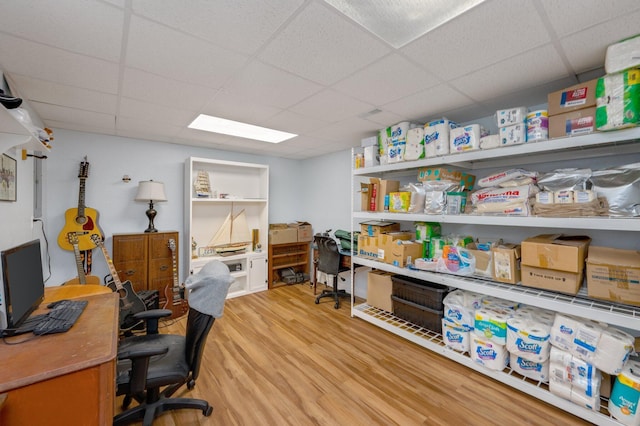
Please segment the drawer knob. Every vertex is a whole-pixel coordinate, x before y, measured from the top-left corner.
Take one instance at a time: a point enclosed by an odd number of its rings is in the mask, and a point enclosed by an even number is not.
[[[166,265],[161,265],[159,269],[162,271],[164,271],[168,270],[168,266]]]

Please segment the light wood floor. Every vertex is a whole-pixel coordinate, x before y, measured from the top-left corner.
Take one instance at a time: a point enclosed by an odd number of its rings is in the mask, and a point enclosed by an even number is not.
[[[339,310],[335,310],[331,299],[323,299],[320,305],[314,305],[312,292],[307,285],[295,285],[228,300],[223,317],[216,321],[207,342],[201,374],[194,389],[175,394],[207,399],[215,409],[208,419],[195,409],[163,414],[153,425],[443,425],[583,425],[587,423],[572,415],[533,398],[350,315],[349,303],[346,299]],[[182,333],[186,322],[182,319],[164,328],[163,332]]]

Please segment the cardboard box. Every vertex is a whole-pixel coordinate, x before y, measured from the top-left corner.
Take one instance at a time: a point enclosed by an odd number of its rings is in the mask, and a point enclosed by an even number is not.
[[[377,236],[373,237],[366,235],[360,234],[358,237],[358,255],[367,258],[378,259],[378,240]]]
[[[378,260],[391,264],[391,255],[394,242],[398,240],[410,241],[413,237],[413,232],[392,232],[390,233],[380,234],[377,236],[378,240]]]
[[[522,264],[534,267],[576,273],[581,273],[584,269],[584,264],[591,238],[587,236],[567,236],[560,234],[544,234],[522,240],[521,247]]]
[[[522,285],[530,287],[565,293],[573,295],[577,294],[583,282],[583,272],[577,273],[547,269],[529,266],[522,264],[521,277]]]
[[[360,184],[361,188],[360,190],[361,196],[361,211],[370,211],[373,206],[375,209],[375,198],[373,195],[373,184],[361,182]]]
[[[554,92],[548,94],[548,110],[549,116],[556,115],[584,108],[592,107],[596,107],[596,99],[595,95],[597,78],[589,81],[582,83]]]
[[[521,252],[521,245],[505,243],[492,247],[493,273],[493,279],[496,281],[513,284],[518,283],[521,279],[521,268],[520,264]]]
[[[290,227],[284,228],[275,228],[269,230],[269,244],[277,244],[294,243],[298,241],[298,229]]]
[[[589,297],[633,305],[640,306],[640,251],[627,250],[595,246],[591,246],[586,263],[587,291]]]
[[[392,274],[384,271],[373,270],[368,272],[367,287],[367,304],[374,307],[384,310],[388,312],[392,312],[392,302],[391,298],[393,285],[391,278]]]
[[[372,209],[372,211],[384,211],[385,196],[390,194],[392,192],[397,192],[399,189],[400,182],[396,180],[386,180],[375,178],[370,178],[370,182],[373,186],[373,191],[375,195],[375,209]]]
[[[297,222],[289,224],[289,226],[297,230],[297,242],[311,242],[313,239],[312,225],[307,222],[301,221],[297,221]]]
[[[596,111],[596,107],[589,107],[549,117],[549,138],[556,138],[581,135],[591,133],[596,131],[596,124],[595,119]]]
[[[412,263],[414,260],[422,257],[423,248],[423,244],[411,241],[396,240],[391,246],[390,253],[387,254],[385,261],[395,266],[401,267],[403,268],[407,266],[408,260],[410,258]]]
[[[467,244],[466,249],[474,256],[476,264],[475,267],[475,274],[485,277],[492,278],[493,276],[493,271],[492,252],[490,251],[478,250],[476,243]]]
[[[395,232],[400,231],[400,224],[396,222],[370,221],[360,223],[361,227],[361,233],[365,235],[370,236],[376,237],[381,234],[391,232]]]
[[[418,175],[417,179],[419,182],[439,180],[448,180],[456,182],[466,190],[473,190],[476,180],[476,176],[471,174],[443,167],[428,167],[418,169]]]

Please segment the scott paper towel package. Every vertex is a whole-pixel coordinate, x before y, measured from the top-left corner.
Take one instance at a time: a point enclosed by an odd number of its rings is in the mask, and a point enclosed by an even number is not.
[[[407,134],[410,124],[409,122],[401,122],[391,127],[391,137],[387,149],[387,163],[395,163],[404,161]]]
[[[636,126],[640,120],[640,69],[636,68],[613,74],[606,75],[598,79],[596,86],[596,114],[595,118],[597,130],[614,130],[623,128]]]
[[[501,371],[508,365],[509,359],[508,352],[504,346],[495,343],[477,336],[473,335],[471,339],[471,343],[470,356],[473,361],[486,367],[489,369],[494,370]]]
[[[527,107],[515,107],[513,108],[498,110],[496,113],[496,122],[498,127],[502,127],[520,123],[524,123],[526,121],[527,111]]]
[[[424,149],[424,128],[420,127],[416,127],[408,130],[406,139],[405,154],[405,160],[410,161],[419,159],[424,158],[425,154]]]
[[[455,153],[471,151],[480,149],[480,145],[481,129],[479,124],[474,124],[456,128],[450,130],[450,153]]]
[[[445,345],[457,351],[464,352],[469,352],[470,348],[471,331],[471,327],[459,324],[449,318],[442,318],[442,335]]]
[[[608,406],[609,413],[624,425],[635,426],[640,426],[640,362],[634,360],[627,363],[621,373],[617,376],[613,386]]]
[[[515,354],[510,352],[510,360],[509,364],[511,369],[512,369],[521,375],[540,382],[548,382],[549,378],[549,364],[548,360],[544,362],[536,362],[522,358]]]
[[[531,319],[523,318],[510,318],[507,322],[507,341],[506,345],[509,352],[523,359],[537,363],[541,363],[548,360],[551,347],[550,342],[550,332],[551,326]]]
[[[427,158],[449,154],[450,138],[450,130],[458,127],[457,123],[451,121],[445,118],[429,122],[424,125],[424,139],[425,155]]]
[[[611,74],[640,65],[640,55],[637,53],[640,52],[640,34],[608,46],[606,52],[604,68],[607,74]]]

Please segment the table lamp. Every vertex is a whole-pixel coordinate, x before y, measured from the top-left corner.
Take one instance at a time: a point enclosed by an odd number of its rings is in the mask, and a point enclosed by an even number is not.
[[[164,189],[164,183],[150,180],[148,181],[139,181],[138,190],[135,199],[137,201],[142,201],[149,202],[149,209],[146,210],[146,214],[149,220],[149,227],[144,231],[145,233],[158,232],[158,231],[154,226],[154,219],[158,212],[154,208],[154,202],[162,202],[167,201]]]

